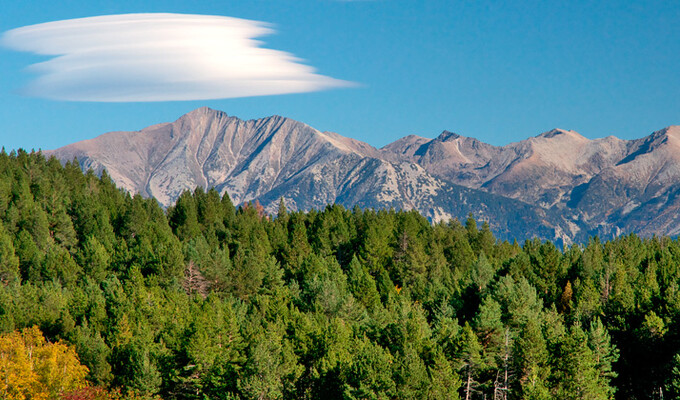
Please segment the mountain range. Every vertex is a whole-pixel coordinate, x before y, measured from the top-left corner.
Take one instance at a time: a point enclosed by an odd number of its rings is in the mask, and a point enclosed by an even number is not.
[[[432,139],[411,135],[378,149],[365,143],[330,132],[322,132],[295,120],[277,116],[245,121],[222,112],[203,107],[184,115],[174,122],[155,125],[136,132],[114,132],[45,152],[65,162],[76,158],[81,168],[101,173],[105,169],[118,186],[131,192],[155,198],[164,206],[170,206],[185,189],[214,187],[221,193],[228,193],[235,205],[257,200],[270,212],[274,212],[281,198],[289,209],[306,210],[336,203],[349,207],[416,209],[434,222],[455,218],[464,219],[470,214],[487,222],[499,238],[521,240],[534,237],[554,240],[565,245],[586,240],[593,235],[609,238],[628,233],[651,235],[679,235],[680,228],[680,126],[672,126],[635,140],[622,140],[613,136],[591,140],[573,131],[555,129],[525,140],[503,146],[495,146],[447,131]]]

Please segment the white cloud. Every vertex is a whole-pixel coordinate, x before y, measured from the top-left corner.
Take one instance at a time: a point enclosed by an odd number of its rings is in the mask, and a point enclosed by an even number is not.
[[[22,27],[5,32],[0,43],[9,48],[54,57],[47,61],[31,65],[30,69],[39,75],[24,89],[27,95],[60,100],[114,102],[192,100],[216,99],[306,92],[353,85],[352,83],[320,75],[289,53],[258,47],[262,43],[252,38],[275,33],[270,26],[262,22],[219,16],[172,14],[125,14],[58,21]]]

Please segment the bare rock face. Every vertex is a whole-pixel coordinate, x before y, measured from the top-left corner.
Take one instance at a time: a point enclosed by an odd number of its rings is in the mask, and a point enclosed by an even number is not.
[[[257,199],[272,212],[282,197],[291,209],[321,208],[327,204],[337,202],[350,206],[358,204],[370,207],[390,207],[421,210],[435,220],[452,217],[444,212],[423,209],[421,205],[434,208],[434,198],[448,184],[429,174],[417,164],[385,161],[379,155],[379,151],[368,144],[330,132],[321,132],[297,121],[277,116],[255,120],[245,121],[208,108],[200,108],[183,116],[173,123],[160,124],[135,132],[114,132],[45,153],[66,161],[77,158],[82,168],[100,172],[104,169],[119,186],[131,192],[154,197],[164,206],[170,206],[183,191],[197,187],[215,188],[222,193],[228,193],[234,203],[239,204]]]
[[[475,140],[446,132],[432,140],[411,141],[402,146],[408,152],[400,154],[400,147],[395,145],[398,141],[382,149],[394,158],[403,157],[421,165],[433,175],[466,187],[476,188],[556,212],[561,215],[563,223],[553,222],[556,238],[561,237],[567,242],[595,234],[610,237],[629,232],[635,232],[646,236],[667,234],[676,235],[680,233],[680,219],[677,212],[680,206],[680,126],[672,126],[637,140],[625,141],[612,136],[595,140],[590,140],[572,131],[556,129],[522,141],[501,147],[494,147]]]
[[[239,204],[257,199],[269,212],[274,212],[280,198],[292,209],[321,208],[330,203],[379,208],[416,209],[434,221],[466,217],[471,213],[478,218],[487,219],[500,237],[523,239],[535,236],[570,243],[583,240],[594,234],[610,237],[629,232],[680,235],[680,126],[669,127],[641,139],[626,141],[612,137],[590,140],[572,131],[555,129],[519,142],[499,147],[446,131],[434,139],[408,135],[380,149],[333,132],[321,132],[300,122],[278,116],[246,121],[205,107],[190,112],[174,122],[155,125],[136,132],[112,132],[45,153],[66,161],[77,158],[82,168],[101,173],[104,169],[119,186],[131,192],[155,198],[164,206],[170,206],[185,189],[214,187],[221,193],[228,193],[234,203]]]
[[[575,132],[556,129],[530,139],[500,147],[491,146],[472,138],[467,138],[446,131],[437,138],[430,141],[425,140],[418,142],[418,148],[411,150],[407,156],[410,160],[423,166],[428,172],[464,186],[477,188],[543,207],[550,207],[565,201],[564,196],[575,186],[588,181],[604,167],[610,165],[625,153],[625,142],[613,137],[591,141]],[[382,150],[398,158],[397,147],[392,144]]]
[[[647,137],[627,142],[627,150],[626,154],[585,184],[572,191],[570,206],[584,211],[584,216],[593,222],[597,221],[619,232],[637,232],[646,236],[666,234],[675,235],[680,234],[680,219],[678,215],[680,187],[680,127],[674,126],[653,133]]]

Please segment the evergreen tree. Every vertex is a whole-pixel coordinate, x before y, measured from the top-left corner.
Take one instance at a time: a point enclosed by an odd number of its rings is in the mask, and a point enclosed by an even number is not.
[[[380,296],[377,290],[376,283],[374,279],[362,265],[356,256],[354,256],[348,267],[348,271],[347,272],[349,289],[356,299],[369,310],[372,310],[380,304]]]
[[[578,323],[570,328],[568,334],[564,336],[557,350],[555,361],[552,366],[554,380],[558,382],[556,392],[557,398],[569,400],[586,400],[611,399],[612,390],[603,378],[599,369],[603,360],[598,360],[589,345],[587,335]]]
[[[385,400],[395,398],[397,387],[392,377],[392,370],[393,358],[390,353],[372,342],[365,338],[356,343],[356,355],[344,374],[344,397],[351,400],[366,399]]]
[[[463,328],[460,340],[459,367],[460,373],[462,380],[462,384],[461,388],[463,392],[462,399],[471,400],[478,389],[479,383],[477,380],[477,375],[482,367],[483,363],[482,354],[482,347],[479,342],[470,325],[466,323]]]
[[[20,279],[19,258],[16,256],[14,247],[11,237],[0,224],[0,283],[6,284]]]
[[[530,400],[548,400],[553,398],[550,392],[550,384],[549,379],[551,372],[549,364],[549,355],[547,343],[543,335],[538,321],[533,320],[529,320],[527,324],[523,327],[515,344],[515,355],[514,359],[517,365],[519,387],[515,388],[518,398]]]
[[[591,324],[588,334],[588,342],[593,354],[596,363],[595,367],[598,371],[600,380],[606,387],[609,391],[608,398],[612,398],[615,392],[615,388],[610,386],[611,380],[617,377],[617,373],[613,371],[613,364],[619,359],[619,353],[617,347],[611,344],[611,339],[605,327],[599,318],[595,318]]]

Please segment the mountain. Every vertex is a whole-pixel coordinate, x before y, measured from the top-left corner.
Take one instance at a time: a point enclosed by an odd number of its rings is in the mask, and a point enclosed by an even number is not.
[[[657,234],[680,235],[680,222],[677,211],[680,206],[680,126],[671,126],[640,139],[627,141],[611,136],[602,139],[590,140],[573,131],[555,129],[532,138],[500,147],[495,147],[476,140],[447,132],[432,140],[406,141],[398,141],[382,149],[393,159],[403,157],[420,165],[434,176],[468,187],[480,189],[560,213],[564,219],[575,223],[566,235],[572,239],[594,234],[609,237],[632,231],[647,236]]]
[[[608,237],[635,231],[644,235],[680,233],[677,209],[680,205],[680,127],[670,127],[641,139],[626,141],[612,137],[590,140],[572,131],[556,129],[522,141],[499,147],[446,131],[434,139],[411,135],[378,149],[365,143],[330,132],[321,132],[303,123],[279,116],[245,121],[205,107],[188,113],[174,122],[155,125],[136,132],[114,132],[47,152],[65,162],[77,158],[81,167],[100,173],[104,169],[119,186],[131,192],[154,197],[164,206],[169,206],[185,190],[200,186],[228,193],[236,205],[257,199],[269,212],[274,212],[281,197],[290,209],[320,208],[330,203],[365,207],[415,209],[434,221],[467,217],[471,212],[475,217],[490,221],[492,229],[502,238],[529,238],[534,236],[561,241],[565,244],[584,240],[593,233]]]
[[[418,146],[409,146],[409,153],[399,154],[399,141],[387,146],[383,150],[395,158],[404,157],[422,166],[430,173],[464,186],[478,188],[546,208],[559,204],[570,189],[589,180],[606,165],[621,157],[625,149],[624,142],[613,137],[591,141],[575,132],[556,129],[530,139],[500,147],[489,145],[472,138],[468,138],[445,131],[437,139],[420,141]]]
[[[584,217],[590,220],[612,226],[619,231],[640,233],[645,236],[656,234],[680,235],[680,215],[678,211],[680,207],[680,126],[673,126],[656,132],[645,138],[626,142],[626,155],[604,169],[592,179],[571,191],[570,206],[574,208],[584,210]]]

